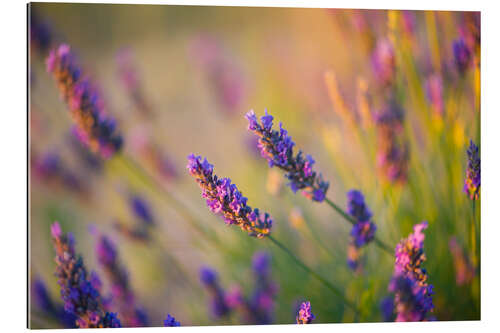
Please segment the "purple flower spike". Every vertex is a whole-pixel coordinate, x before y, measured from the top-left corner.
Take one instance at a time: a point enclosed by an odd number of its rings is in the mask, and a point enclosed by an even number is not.
[[[245,116],[249,122],[248,129],[256,134],[259,138],[258,146],[261,152],[262,157],[267,159],[270,167],[275,166],[286,172],[286,178],[290,181],[289,186],[294,193],[299,190],[302,190],[304,195],[314,201],[322,202],[325,198],[329,183],[323,180],[321,174],[317,174],[312,168],[315,162],[313,158],[309,155],[304,158],[303,153],[299,150],[298,154],[294,156],[293,148],[295,145],[288,133],[283,127],[281,122],[279,131],[272,129],[273,123],[273,117],[266,111],[266,115],[261,117],[261,122],[260,124],[253,110],[251,110]]]
[[[164,321],[164,327],[179,327],[181,326],[180,322],[176,321],[174,317],[169,314],[167,314],[167,318]]]
[[[130,285],[127,271],[119,259],[115,244],[106,235],[95,235],[99,238],[96,247],[96,251],[98,262],[106,275],[111,284],[111,303],[118,309],[123,322],[124,326],[129,327],[136,327],[147,326],[147,317],[142,314],[135,301],[135,296]]]
[[[212,212],[221,214],[227,224],[239,226],[242,230],[247,231],[250,235],[258,238],[262,238],[270,234],[272,223],[271,217],[266,213],[260,213],[258,209],[253,209],[247,205],[247,200],[229,178],[220,178],[213,174],[213,165],[209,164],[205,158],[202,162],[201,156],[196,156],[192,154],[188,156],[188,163],[187,167],[190,173],[196,180],[202,190],[202,194],[205,199],[208,206]]]
[[[216,318],[220,318],[228,314],[231,309],[226,301],[225,292],[219,284],[217,274],[215,271],[207,267],[205,267],[200,270],[200,280],[210,295],[210,304],[211,314]]]
[[[471,62],[471,53],[466,43],[463,38],[459,38],[453,42],[453,52],[455,65],[458,71],[462,75],[464,75],[469,66]]]
[[[315,318],[314,314],[311,311],[311,306],[309,301],[305,302],[303,302],[300,306],[296,319],[297,324],[310,324]]]
[[[433,286],[427,283],[428,276],[426,270],[421,267],[422,264],[426,259],[423,249],[425,235],[422,233],[428,226],[427,222],[423,222],[414,226],[414,232],[404,239],[396,246],[395,255],[396,258],[395,263],[394,275],[389,286],[389,291],[394,292],[394,300],[396,316],[396,321],[422,321],[429,320],[428,313],[432,311],[434,307],[432,299],[433,291]]]
[[[121,327],[120,321],[116,316],[116,314],[105,312],[101,301],[101,297],[98,290],[96,290],[89,278],[81,256],[76,256],[74,248],[74,241],[71,234],[63,234],[58,223],[56,221],[51,228],[56,256],[55,260],[57,265],[55,274],[58,279],[58,283],[61,288],[61,295],[64,302],[64,307],[65,311],[76,316],[76,323],[78,327],[83,328]]]
[[[370,209],[366,206],[363,194],[360,191],[352,190],[347,193],[348,202],[347,205],[347,211],[356,221],[350,233],[351,238],[347,254],[348,257],[347,262],[349,267],[353,270],[357,270],[359,267],[359,259],[361,255],[361,248],[370,242],[374,239],[377,226],[371,221],[372,215]]]
[[[471,200],[478,200],[480,195],[481,177],[479,148],[471,139],[470,145],[467,151],[468,161],[464,190],[467,194]]]
[[[103,103],[96,89],[91,85],[90,81],[82,77],[81,70],[76,61],[76,57],[71,51],[69,46],[65,44],[61,44],[57,49],[52,50],[46,60],[47,71],[52,74],[58,86],[62,97],[69,107],[75,126],[74,130],[77,137],[85,146],[95,153],[99,153],[102,158],[109,158],[122,148],[122,139],[121,135],[116,133],[116,123],[114,119],[108,116]]]

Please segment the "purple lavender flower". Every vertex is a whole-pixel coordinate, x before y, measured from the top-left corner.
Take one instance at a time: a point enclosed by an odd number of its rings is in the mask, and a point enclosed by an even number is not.
[[[380,308],[382,313],[383,321],[387,322],[391,322],[394,321],[394,297],[392,296],[386,296],[388,297],[384,297],[380,303]]]
[[[348,257],[347,262],[349,267],[353,270],[357,270],[359,267],[360,249],[374,239],[376,230],[376,225],[371,221],[372,213],[365,203],[364,197],[360,191],[356,190],[350,190],[347,194],[348,201],[347,206],[347,212],[355,219],[356,223],[354,224],[350,234],[351,238],[347,254]]]
[[[98,262],[103,269],[111,284],[111,304],[117,307],[120,313],[124,326],[129,327],[139,327],[147,325],[147,319],[144,314],[138,316],[140,313],[135,301],[135,296],[131,288],[127,271],[118,258],[116,247],[108,237],[104,235],[100,235],[96,247],[96,251]]]
[[[210,307],[212,315],[216,318],[220,318],[228,314],[231,310],[226,301],[225,295],[224,291],[219,284],[218,279],[217,273],[213,270],[207,267],[203,267],[200,271],[200,280],[203,285],[209,293],[211,298],[210,303]]]
[[[302,302],[299,309],[296,319],[297,324],[311,324],[312,322],[315,318],[314,314],[311,311],[311,306],[309,301],[305,302]]]
[[[51,297],[43,280],[39,278],[36,278],[32,286],[32,291],[31,296],[33,300],[33,303],[37,305],[42,311],[53,318],[67,328],[76,328],[76,316],[71,313],[67,313],[60,304],[56,303]]]
[[[135,216],[145,223],[149,225],[153,225],[154,223],[154,219],[153,217],[151,208],[148,203],[145,199],[137,195],[132,195],[130,198],[130,205]]]
[[[255,279],[255,287],[251,298],[247,303],[247,321],[252,324],[260,324],[264,325],[272,323],[274,304],[274,299],[277,293],[278,287],[275,282],[271,280],[271,266],[270,268],[271,258],[267,252],[258,252],[253,255],[252,263]]]
[[[392,183],[398,183],[402,184],[406,182],[408,173],[409,148],[407,143],[402,134],[403,130],[404,111],[394,102],[390,102],[387,106],[375,115],[377,130],[378,141],[377,164],[378,170],[382,175],[386,179]]]
[[[428,313],[432,311],[434,307],[432,299],[433,291],[432,285],[421,285],[417,280],[410,276],[405,276],[401,274],[397,274],[391,281],[389,288],[389,291],[396,293],[394,297],[395,308],[397,315],[395,321],[399,322],[404,321],[425,321],[429,320]]]
[[[281,122],[279,131],[272,129],[273,123],[273,117],[266,111],[266,115],[261,117],[261,123],[259,123],[253,109],[245,115],[249,123],[248,129],[256,134],[259,138],[259,147],[261,151],[261,155],[268,160],[270,167],[276,166],[286,172],[286,178],[290,181],[289,186],[294,193],[298,190],[303,190],[303,194],[314,201],[322,202],[325,198],[329,183],[323,180],[322,175],[317,173],[311,169],[315,162],[313,158],[309,155],[304,158],[302,152],[299,150],[298,154],[294,157],[293,148],[295,144],[292,140],[287,131],[283,128]]]
[[[395,255],[396,258],[395,263],[394,275],[389,286],[389,290],[395,293],[394,297],[395,309],[397,316],[395,321],[419,321],[428,320],[428,313],[433,310],[434,306],[432,300],[433,290],[433,286],[427,283],[428,276],[426,270],[421,267],[422,264],[426,259],[423,249],[425,236],[423,232],[428,226],[427,222],[423,222],[414,226],[414,232],[404,239],[396,246]]]
[[[453,42],[452,49],[453,47],[454,62],[457,69],[460,74],[464,75],[469,66],[471,62],[471,53],[466,43],[463,38],[459,38]]]
[[[387,38],[378,40],[372,55],[371,60],[372,67],[376,80],[383,85],[388,86],[392,84],[395,80],[396,68],[396,64],[393,45]]]
[[[213,165],[209,164],[205,158],[202,162],[201,156],[196,156],[192,154],[188,156],[188,163],[187,167],[191,175],[195,177],[201,189],[208,206],[213,213],[221,213],[226,223],[230,225],[236,225],[248,232],[250,236],[262,238],[270,234],[270,230],[272,226],[272,220],[267,213],[261,214],[257,208],[252,210],[247,204],[247,200],[228,177],[219,179],[216,175],[213,175]]]
[[[176,321],[174,317],[169,314],[167,314],[167,316],[165,320],[164,321],[164,327],[177,327],[181,326],[180,322]]]
[[[42,20],[39,16],[37,11],[30,5],[30,20],[29,24],[30,42],[30,46],[38,51],[44,55],[48,52],[52,44],[53,40],[53,33],[51,28],[48,23]]]
[[[64,302],[64,308],[66,312],[73,314],[77,317],[76,323],[78,327],[83,328],[116,327],[121,327],[121,324],[116,314],[105,312],[103,310],[99,293],[88,279],[88,275],[81,256],[76,256],[74,249],[74,239],[71,233],[63,234],[58,221],[51,225],[51,232],[56,253],[55,261],[57,265],[55,274],[58,279],[58,283],[61,288],[61,295]]]
[[[464,190],[467,194],[471,200],[475,200],[479,199],[481,182],[480,165],[479,147],[471,140],[468,150],[467,149],[468,160]]]
[[[61,44],[57,49],[52,50],[46,60],[47,71],[52,74],[57,83],[62,97],[69,107],[75,126],[75,131],[79,140],[94,153],[98,153],[104,158],[108,158],[121,149],[122,143],[122,136],[116,133],[116,121],[107,114],[105,107],[96,89],[93,87],[88,79],[82,77],[81,69],[77,64],[75,55],[71,51],[69,46],[65,44]]]

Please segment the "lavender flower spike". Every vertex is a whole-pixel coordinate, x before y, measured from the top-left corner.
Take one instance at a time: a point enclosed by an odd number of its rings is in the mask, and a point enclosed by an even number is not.
[[[315,318],[314,314],[311,311],[311,306],[309,301],[305,302],[303,302],[300,306],[296,319],[297,324],[310,324]]]
[[[75,132],[79,140],[94,153],[98,153],[104,158],[108,158],[121,149],[122,143],[122,136],[116,133],[116,121],[108,115],[104,105],[96,89],[91,85],[90,81],[82,76],[82,72],[75,59],[75,55],[71,51],[69,46],[65,44],[61,44],[57,49],[52,50],[46,60],[47,71],[52,74],[58,86],[62,97],[69,107],[75,126]]]
[[[181,326],[180,322],[176,321],[174,317],[169,314],[167,314],[167,318],[164,321],[164,327],[177,327]]]
[[[478,200],[480,195],[481,177],[479,149],[477,145],[471,140],[470,145],[467,151],[468,158],[468,162],[465,181],[464,190],[467,194],[471,200]]]
[[[396,258],[395,263],[394,275],[389,286],[389,290],[395,293],[394,301],[396,314],[396,321],[420,321],[429,320],[428,313],[432,311],[434,307],[432,299],[433,292],[433,286],[427,283],[428,276],[426,270],[420,266],[426,259],[423,249],[423,245],[425,236],[423,232],[428,226],[427,222],[423,222],[414,226],[414,232],[404,239],[396,246],[395,255]]]
[[[116,306],[121,315],[124,327],[136,327],[147,326],[148,322],[146,316],[136,304],[135,296],[129,282],[128,273],[126,269],[119,259],[115,244],[105,235],[100,234],[95,248],[98,262],[104,271],[111,285],[111,301],[113,306]]]
[[[349,267],[356,271],[359,267],[359,260],[361,247],[363,247],[374,239],[377,226],[371,221],[372,213],[366,205],[365,202],[364,197],[360,191],[352,190],[347,193],[348,200],[347,207],[347,211],[356,221],[350,233],[351,238],[347,254],[348,254],[348,258],[347,262]]]
[[[208,206],[213,213],[221,213],[226,223],[230,225],[237,225],[243,230],[248,232],[250,236],[262,238],[270,234],[272,223],[271,217],[266,213],[261,214],[258,209],[253,209],[247,205],[247,200],[237,188],[235,184],[232,184],[230,178],[219,178],[213,174],[213,165],[209,164],[205,158],[202,162],[201,156],[196,156],[192,154],[188,156],[188,163],[187,167],[190,173],[196,180],[202,190],[202,194],[206,201]]]
[[[61,295],[64,302],[64,308],[66,312],[73,314],[77,317],[76,323],[79,328],[121,327],[120,321],[115,313],[104,312],[98,290],[95,289],[89,278],[81,256],[76,256],[74,249],[74,239],[71,233],[63,234],[58,221],[51,226],[51,232],[56,253],[55,261],[57,265],[55,274],[58,279],[58,283],[61,288]]]
[[[289,186],[294,193],[298,190],[303,190],[303,194],[314,201],[322,202],[325,198],[329,183],[323,180],[321,175],[311,169],[315,162],[313,158],[309,155],[304,158],[302,152],[299,150],[298,154],[294,156],[293,148],[295,144],[292,140],[287,131],[283,128],[281,122],[279,131],[272,129],[273,123],[273,117],[266,111],[266,115],[261,117],[261,122],[259,123],[253,109],[245,115],[249,123],[248,129],[260,137],[258,146],[262,156],[268,160],[270,167],[276,166],[281,169],[287,172],[285,177],[290,181]]]
[[[209,293],[211,298],[210,304],[211,310],[212,315],[216,318],[220,318],[228,314],[232,310],[227,303],[225,293],[221,286],[219,285],[217,273],[213,270],[207,267],[203,267],[200,271],[200,280],[203,285]]]

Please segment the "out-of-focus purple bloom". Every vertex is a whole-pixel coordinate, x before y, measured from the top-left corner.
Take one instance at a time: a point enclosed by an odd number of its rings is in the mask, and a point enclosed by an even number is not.
[[[241,70],[228,55],[228,52],[221,46],[219,41],[212,37],[208,36],[202,36],[194,41],[191,50],[195,60],[206,75],[212,87],[218,103],[227,112],[236,112],[239,108],[244,100],[246,87],[244,76]]]
[[[167,314],[167,316],[165,320],[164,321],[164,327],[179,327],[181,326],[180,322],[176,321],[174,317],[169,314]]]
[[[459,38],[454,41],[452,46],[453,50],[454,60],[455,65],[458,71],[462,75],[464,75],[468,68],[471,62],[471,52],[468,47],[463,38]]]
[[[376,45],[371,58],[371,62],[374,75],[377,81],[383,85],[387,86],[392,85],[395,79],[396,71],[396,64],[394,50],[393,46],[390,40],[386,39],[379,39]]]
[[[348,201],[347,204],[347,212],[355,219],[356,223],[354,224],[350,234],[351,238],[347,254],[348,258],[347,261],[349,267],[353,270],[357,270],[359,266],[360,249],[374,239],[376,230],[376,225],[371,221],[372,213],[365,203],[364,197],[360,191],[356,190],[350,190],[347,194]]]
[[[403,128],[404,112],[396,103],[392,102],[375,115],[377,131],[378,143],[377,152],[377,166],[379,171],[385,179],[393,183],[405,183],[408,175],[408,168],[409,152],[408,145],[403,135]]]
[[[255,279],[255,285],[253,294],[248,303],[248,322],[254,324],[271,324],[274,307],[274,299],[278,290],[278,287],[275,282],[271,280],[271,256],[266,252],[258,252],[253,255],[252,263]]]
[[[135,216],[147,224],[150,225],[154,224],[154,220],[151,209],[148,203],[141,197],[137,195],[132,195],[130,198],[130,205]]]
[[[207,267],[203,267],[200,271],[200,280],[203,285],[206,289],[210,295],[210,306],[211,314],[216,318],[220,318],[230,313],[230,308],[227,303],[224,291],[219,284],[218,279],[217,273],[212,269]]]
[[[150,106],[144,94],[143,89],[135,63],[132,51],[128,47],[123,49],[119,50],[116,57],[116,61],[118,69],[118,75],[121,82],[127,93],[131,98],[136,108],[141,112],[148,114],[151,110]]]
[[[32,157],[32,165],[34,177],[39,180],[50,185],[58,186],[83,196],[88,195],[88,190],[84,185],[84,183],[76,173],[75,173],[65,164],[60,155],[52,151],[39,155],[33,152]]]
[[[311,324],[312,322],[315,318],[314,314],[311,311],[311,306],[309,301],[301,303],[296,319],[297,324]]]
[[[74,249],[74,239],[71,233],[63,234],[57,221],[51,227],[51,232],[56,253],[55,261],[57,265],[55,274],[58,279],[58,283],[61,288],[61,295],[64,302],[64,308],[66,312],[73,314],[77,317],[76,323],[78,327],[83,328],[116,327],[121,327],[120,321],[115,314],[103,311],[100,294],[94,287],[88,277],[87,271],[84,265],[81,256],[76,256]]]
[[[449,243],[450,252],[452,253],[455,271],[456,283],[459,286],[466,284],[471,282],[475,275],[474,267],[466,253],[463,247],[457,241],[456,237],[451,237]]]
[[[119,311],[124,327],[134,327],[147,326],[147,319],[144,313],[140,313],[135,301],[135,296],[131,288],[127,270],[119,260],[117,250],[115,245],[106,235],[98,235],[98,240],[96,244],[96,249],[97,259],[101,267],[104,271],[110,283],[111,289],[111,305],[115,306]],[[141,314],[139,317],[137,313]]]
[[[209,164],[205,158],[202,162],[201,156],[196,156],[192,154],[188,156],[188,163],[187,167],[190,173],[196,180],[202,190],[202,194],[205,199],[210,210],[215,213],[221,213],[226,223],[230,225],[236,225],[248,232],[250,236],[262,238],[269,234],[272,226],[272,220],[268,213],[260,213],[257,208],[253,209],[247,205],[247,200],[237,188],[235,184],[232,184],[229,178],[219,178],[213,174],[213,165]]]
[[[389,286],[389,291],[394,293],[394,298],[396,317],[396,321],[418,321],[429,320],[428,313],[432,311],[434,307],[432,300],[433,290],[433,286],[427,283],[428,276],[426,270],[421,267],[422,264],[426,259],[423,249],[425,236],[423,232],[428,226],[427,222],[423,222],[414,226],[414,232],[404,239],[396,246],[395,253],[395,264],[394,275]]]
[[[266,111],[266,115],[261,117],[261,123],[258,121],[253,109],[245,115],[249,123],[248,129],[256,134],[259,138],[259,146],[262,156],[268,160],[270,167],[276,166],[286,172],[286,178],[290,181],[289,186],[294,193],[298,190],[302,190],[303,194],[314,201],[321,202],[324,200],[329,186],[328,182],[324,181],[321,174],[317,174],[312,168],[315,162],[313,158],[309,155],[304,158],[301,150],[294,157],[293,148],[295,144],[292,140],[287,131],[283,128],[281,122],[279,131],[272,129],[273,123],[273,117]]]
[[[426,80],[425,85],[426,95],[428,99],[434,110],[437,114],[442,116],[444,111],[443,96],[443,83],[441,77],[437,74],[433,74]]]
[[[380,303],[380,307],[382,314],[383,321],[387,322],[391,322],[394,321],[394,297],[392,296],[388,296],[384,298],[383,298],[381,302]]]
[[[30,42],[30,46],[44,55],[48,52],[52,44],[53,40],[53,33],[51,28],[48,23],[42,20],[39,16],[36,10],[35,11],[31,5],[30,10],[30,19],[29,24]]]
[[[394,292],[395,296],[394,302],[395,304],[396,317],[395,321],[399,322],[404,321],[425,321],[429,320],[428,313],[432,311],[434,307],[432,299],[433,291],[432,285],[421,285],[417,280],[410,276],[405,276],[402,274],[396,274],[391,281],[389,288],[389,291]]]
[[[479,147],[470,139],[470,144],[467,152],[468,160],[465,183],[464,188],[464,192],[468,195],[471,200],[478,200],[480,195],[481,177]]]
[[[82,77],[82,72],[76,61],[75,56],[71,51],[69,46],[65,44],[61,44],[58,48],[52,50],[46,60],[47,71],[52,74],[58,86],[62,97],[69,107],[75,126],[75,132],[79,140],[94,153],[99,153],[101,157],[108,158],[121,149],[122,145],[122,136],[116,132],[116,121],[106,113],[104,104],[95,88],[93,87],[88,79]]]
[[[76,317],[74,314],[66,312],[61,304],[55,302],[50,295],[44,282],[40,278],[36,278],[32,286],[31,298],[32,298],[34,304],[35,304],[45,313],[53,318],[67,328],[76,328]]]

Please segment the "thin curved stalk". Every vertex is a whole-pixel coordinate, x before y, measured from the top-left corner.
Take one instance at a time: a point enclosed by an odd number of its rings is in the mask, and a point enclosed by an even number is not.
[[[301,261],[298,257],[293,254],[293,252],[280,242],[270,235],[266,237],[271,240],[273,243],[290,256],[295,263],[303,269],[310,274],[324,285],[338,297],[349,307],[356,313],[359,313],[359,311],[354,304],[354,303],[346,299],[340,289],[336,287],[331,283],[313,270]]]

